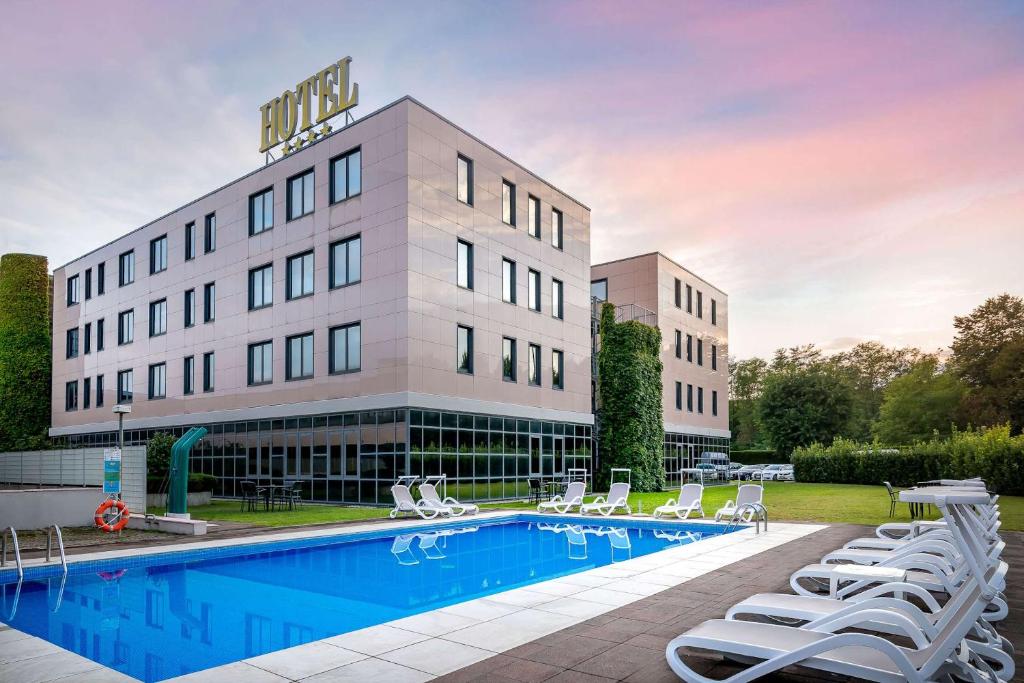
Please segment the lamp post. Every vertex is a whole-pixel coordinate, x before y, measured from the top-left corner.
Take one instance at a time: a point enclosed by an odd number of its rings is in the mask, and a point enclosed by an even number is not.
[[[118,404],[113,407],[113,411],[118,417],[118,448],[123,451],[124,444],[123,437],[123,424],[124,414],[131,414],[131,405]]]

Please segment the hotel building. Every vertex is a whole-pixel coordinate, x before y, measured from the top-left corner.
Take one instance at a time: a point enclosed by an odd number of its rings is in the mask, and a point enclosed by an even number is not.
[[[664,446],[665,468],[670,483],[678,483],[680,468],[691,467],[707,452],[728,453],[730,436],[728,414],[728,302],[725,293],[660,253],[655,252],[595,265],[591,268],[591,293],[594,298],[615,304],[622,317],[658,325],[662,338],[662,397],[665,438]]]
[[[115,404],[132,404],[125,423],[126,444],[142,444],[159,430],[179,434],[192,425],[206,426],[210,433],[193,451],[193,470],[217,476],[217,495],[236,496],[243,479],[303,479],[312,501],[387,503],[389,487],[399,475],[445,475],[463,499],[485,499],[525,495],[530,474],[554,474],[591,463],[590,209],[412,98],[403,98],[59,268],[54,272],[52,435],[86,447],[116,443]]]

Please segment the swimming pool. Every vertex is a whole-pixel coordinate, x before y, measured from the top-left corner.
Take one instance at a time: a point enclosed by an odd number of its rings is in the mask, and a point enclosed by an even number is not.
[[[65,580],[57,567],[27,569],[20,589],[10,571],[0,573],[0,610],[0,621],[136,678],[148,681],[159,681],[557,577],[638,557],[726,532],[725,525],[547,517],[523,514],[501,518],[197,550],[71,564]]]

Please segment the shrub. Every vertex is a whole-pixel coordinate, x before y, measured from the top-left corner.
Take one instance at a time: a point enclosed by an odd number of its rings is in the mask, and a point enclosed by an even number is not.
[[[733,449],[730,454],[730,461],[737,462],[746,465],[771,464],[784,464],[790,462],[790,458],[786,456],[779,456],[774,450],[764,449],[743,449],[741,450]]]
[[[1009,426],[998,426],[975,431],[956,431],[947,439],[938,438],[895,449],[877,443],[867,444],[837,438],[830,447],[817,444],[795,450],[792,459],[797,480],[803,482],[862,484],[877,484],[886,480],[897,486],[909,486],[921,481],[941,478],[962,479],[977,476],[984,478],[991,489],[1006,495],[1024,495],[1024,436],[1011,436]]]
[[[163,479],[168,473],[170,468],[171,452],[173,446],[177,439],[166,432],[158,432],[151,437],[147,444],[147,476]]]

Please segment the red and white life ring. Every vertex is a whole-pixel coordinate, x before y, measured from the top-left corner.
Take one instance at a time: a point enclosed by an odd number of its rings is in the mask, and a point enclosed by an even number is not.
[[[95,522],[98,527],[106,532],[120,531],[127,526],[130,514],[128,508],[122,500],[107,499],[96,508],[95,517]],[[117,512],[116,521],[112,524],[106,521],[105,514],[111,508],[116,508]]]

